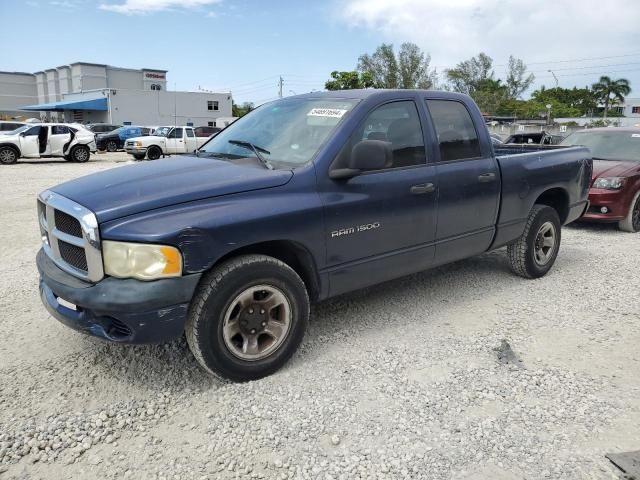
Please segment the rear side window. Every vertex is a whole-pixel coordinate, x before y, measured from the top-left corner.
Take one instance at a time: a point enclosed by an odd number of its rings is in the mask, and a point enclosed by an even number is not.
[[[66,126],[62,125],[55,125],[53,126],[52,127],[52,135],[68,134],[70,129]]]
[[[441,161],[449,161],[476,158],[481,156],[480,144],[474,124],[468,111],[462,103],[456,101],[442,100],[427,100],[427,105],[431,115],[435,128],[439,143]]]
[[[195,135],[193,129],[189,128],[187,129],[186,130],[186,136],[189,137],[194,137]]]

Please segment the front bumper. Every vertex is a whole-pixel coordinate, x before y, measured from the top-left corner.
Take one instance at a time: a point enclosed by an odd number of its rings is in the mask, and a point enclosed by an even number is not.
[[[61,270],[41,249],[37,255],[37,265],[40,275],[40,296],[44,305],[52,316],[67,326],[83,333],[120,343],[160,343],[179,337],[183,331],[189,304],[202,274],[194,274],[175,278],[146,282],[130,279],[120,279],[108,277],[94,284],[85,282]],[[75,305],[75,309],[67,307],[60,299]]]
[[[624,219],[628,212],[628,207],[625,194],[623,190],[609,190],[592,188],[589,193],[590,207],[585,215],[580,219],[586,221],[609,222],[617,222]],[[608,213],[601,213],[602,207],[607,207]]]
[[[126,153],[131,154],[146,154],[147,148],[145,147],[139,147],[125,146],[124,150],[125,150]]]

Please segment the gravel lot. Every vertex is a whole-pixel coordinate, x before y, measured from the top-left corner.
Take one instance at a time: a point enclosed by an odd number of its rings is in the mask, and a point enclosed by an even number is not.
[[[198,367],[183,341],[165,345],[136,347],[109,345],[74,332],[52,319],[39,302],[34,257],[40,245],[34,198],[39,191],[64,180],[115,167],[128,160],[124,154],[95,155],[89,164],[35,161],[0,168],[3,208],[0,241],[4,247],[0,285],[0,478],[79,478],[222,478],[364,478],[549,479],[618,478],[618,472],[603,455],[640,449],[640,235],[620,233],[612,227],[566,227],[558,261],[548,277],[531,282],[511,275],[504,251],[495,252],[328,301],[313,307],[310,328],[300,351],[285,368],[270,378],[246,384],[221,384],[208,378]],[[499,350],[505,338],[514,351]]]

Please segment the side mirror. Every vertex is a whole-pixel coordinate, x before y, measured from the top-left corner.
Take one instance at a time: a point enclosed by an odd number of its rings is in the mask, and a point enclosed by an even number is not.
[[[348,168],[332,170],[329,175],[331,179],[347,179],[359,175],[362,171],[377,170],[391,167],[393,160],[393,153],[389,142],[377,140],[363,140],[355,145],[352,150]]]

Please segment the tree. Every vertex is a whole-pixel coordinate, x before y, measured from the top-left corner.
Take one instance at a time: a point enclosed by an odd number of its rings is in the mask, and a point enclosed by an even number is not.
[[[367,88],[372,87],[374,82],[370,74],[365,72],[360,74],[356,71],[333,71],[330,75],[332,79],[325,82],[325,89],[330,90],[343,90]]]
[[[597,82],[591,87],[599,100],[604,102],[604,113],[603,118],[606,120],[610,103],[615,101],[624,102],[624,99],[631,91],[628,80],[623,78],[614,80],[607,76],[601,76],[598,82]]]
[[[492,67],[493,61],[491,57],[481,52],[478,56],[462,62],[458,63],[455,68],[446,70],[445,73],[448,81],[453,91],[467,94],[472,96],[481,81],[494,79],[494,74]]]
[[[594,92],[589,87],[581,88],[574,87],[569,89],[559,87],[546,89],[543,85],[539,90],[535,90],[531,96],[533,101],[543,105],[551,103],[553,105],[558,104],[564,109],[571,109],[574,114],[561,115],[554,110],[554,114],[558,116],[590,116],[597,107],[598,99]]]
[[[382,43],[372,55],[364,54],[359,57],[357,69],[363,75],[369,75],[375,88],[402,88],[406,89],[417,88],[429,89],[435,85],[436,73],[429,68],[430,60],[430,55],[423,52],[416,44],[403,42],[397,55],[395,53],[392,44]]]
[[[477,82],[472,95],[478,106],[483,113],[494,114],[499,111],[503,103],[509,99],[508,87],[506,85],[502,85],[501,80],[496,80],[487,78]]]
[[[237,117],[241,117],[245,115],[255,108],[255,104],[251,102],[245,102],[241,105],[240,106],[232,102],[232,116]]]
[[[366,54],[361,55],[358,60],[358,64],[357,68],[359,72],[370,74],[373,80],[375,88],[398,88],[398,64],[393,49],[393,45],[382,43],[372,55]]]
[[[531,73],[526,76],[527,68],[523,61],[512,56],[510,56],[508,62],[508,74],[505,82],[508,92],[509,99],[518,99],[532,84],[536,77]]]

